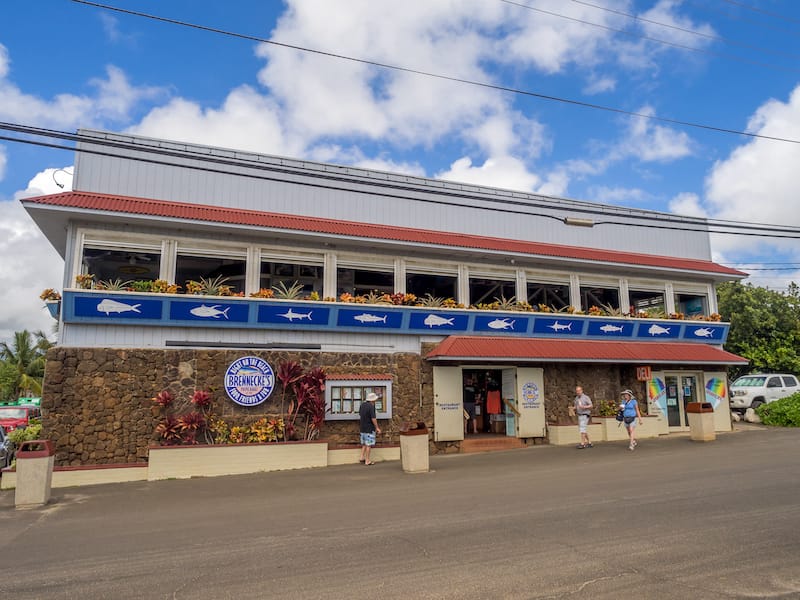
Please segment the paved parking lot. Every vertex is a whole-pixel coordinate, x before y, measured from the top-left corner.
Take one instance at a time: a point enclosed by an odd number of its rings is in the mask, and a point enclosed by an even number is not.
[[[621,442],[598,445],[590,450],[544,446],[500,453],[432,457],[430,474],[405,475],[397,462],[243,476],[55,489],[51,506],[22,512],[13,508],[13,492],[0,493],[0,546],[4,567],[0,591],[14,599],[83,598],[596,598],[800,598],[800,430],[781,430],[737,424],[737,432],[718,436],[716,442],[696,443],[683,436],[644,441],[634,453]]]

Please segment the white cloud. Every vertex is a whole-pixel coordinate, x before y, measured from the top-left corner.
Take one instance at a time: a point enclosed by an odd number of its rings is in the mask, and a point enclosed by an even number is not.
[[[449,170],[436,174],[437,178],[451,181],[526,191],[535,191],[540,182],[539,177],[527,170],[525,166],[519,159],[509,156],[488,158],[482,165],[474,165],[469,157],[463,157],[452,163]]]
[[[4,179],[7,162],[7,155],[5,146],[0,146],[0,182]]]
[[[0,201],[0,278],[6,285],[0,286],[0,305],[4,306],[0,318],[0,340],[9,340],[15,331],[26,329],[30,331],[41,330],[50,335],[55,322],[46,310],[44,303],[38,297],[45,288],[61,289],[64,264],[62,259],[47,241],[17,200],[9,201]],[[29,189],[20,194],[34,195]],[[40,182],[41,187],[48,187]]]
[[[651,119],[640,117],[631,117],[628,130],[628,134],[621,147],[627,155],[636,157],[640,160],[647,162],[654,161],[666,162],[689,156],[692,151],[692,142],[688,134],[656,123]],[[635,112],[645,115],[656,115],[652,107],[646,106]]]
[[[587,84],[582,90],[585,95],[595,95],[615,90],[617,82],[615,78],[607,76],[599,77],[595,76],[591,76]]]
[[[696,194],[692,193],[681,193],[674,197],[669,203],[669,209],[671,212],[679,215],[697,217],[708,217],[707,211],[702,204],[700,197]]]
[[[716,35],[714,30],[709,24],[698,24],[694,22],[687,16],[679,14],[678,11],[684,0],[661,0],[654,6],[640,15],[644,20],[637,21],[645,34],[656,39],[695,48],[700,48],[711,44],[711,37]],[[659,25],[655,23],[661,23],[668,26]]]

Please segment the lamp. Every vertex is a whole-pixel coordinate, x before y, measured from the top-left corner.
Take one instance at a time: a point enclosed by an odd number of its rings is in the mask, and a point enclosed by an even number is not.
[[[595,224],[592,219],[588,219],[571,217],[564,217],[563,220],[564,224],[572,226],[586,227],[592,228]]]
[[[73,177],[73,173],[70,173],[70,172],[60,168],[53,171],[52,176],[54,183],[61,189],[62,189],[66,186],[63,184],[58,182],[55,177],[56,173],[60,172],[64,172],[65,173],[71,177]]]

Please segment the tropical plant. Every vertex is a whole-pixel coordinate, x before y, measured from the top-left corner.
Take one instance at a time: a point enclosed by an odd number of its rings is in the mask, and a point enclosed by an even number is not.
[[[792,427],[800,427],[800,393],[796,393],[785,398],[761,405],[755,409],[756,413],[764,424],[773,426]]]
[[[417,305],[419,306],[431,308],[441,307],[444,305],[445,299],[440,297],[434,297],[431,293],[427,293],[424,297],[417,299]]]
[[[43,332],[37,331],[32,334],[26,330],[14,333],[14,338],[11,344],[4,342],[0,343],[0,361],[8,367],[7,372],[11,378],[8,393],[12,400],[22,396],[41,396],[46,351],[52,346]]]
[[[150,292],[154,291],[153,286],[154,282],[150,280],[137,280],[130,282],[130,291],[141,292]]]
[[[165,280],[159,279],[151,282],[150,292],[159,293],[170,293],[172,294],[177,293],[181,286],[175,284],[171,284]]]
[[[615,317],[620,317],[624,316],[623,311],[618,307],[608,304],[601,303],[601,308],[604,315]]]
[[[387,294],[380,293],[376,291],[372,291],[364,296],[365,303],[370,304],[392,304],[391,297]]]
[[[303,290],[303,285],[297,281],[293,282],[288,288],[284,281],[279,281],[276,285],[272,286],[272,289],[276,298],[293,300],[298,299],[301,297]]]
[[[287,361],[279,364],[276,376],[282,387],[280,414],[284,415],[285,402],[287,391],[303,376],[303,369],[301,365],[295,361]]]
[[[129,280],[124,281],[120,279],[115,279],[113,280],[101,280],[96,283],[95,288],[99,290],[114,291],[128,291],[134,282]]]
[[[78,274],[76,277],[76,286],[80,289],[92,289],[94,286],[94,282],[95,274]]]
[[[502,295],[499,298],[495,296],[493,305],[495,306],[497,310],[506,310],[508,311],[517,309],[517,303],[516,298],[512,296],[509,300]]]
[[[271,298],[275,296],[275,292],[271,289],[264,288],[260,288],[259,291],[251,293],[249,297],[258,298]]]
[[[57,301],[63,299],[60,293],[56,291],[51,288],[46,288],[40,295],[40,299],[47,301]]]

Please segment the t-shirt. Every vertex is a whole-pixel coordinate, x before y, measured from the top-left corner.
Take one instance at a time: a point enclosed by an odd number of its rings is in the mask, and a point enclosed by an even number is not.
[[[363,401],[360,406],[359,412],[360,420],[360,433],[372,433],[376,431],[375,426],[372,420],[376,415],[375,406],[373,402],[367,401]]]
[[[575,397],[575,404],[576,413],[580,415],[591,415],[591,400],[588,395],[584,394]]]
[[[623,404],[623,416],[628,417],[636,417],[637,415],[636,408],[638,404],[637,400],[634,398],[632,398]]]
[[[474,404],[476,401],[476,389],[472,386],[465,386],[464,389],[463,402],[466,404]]]

